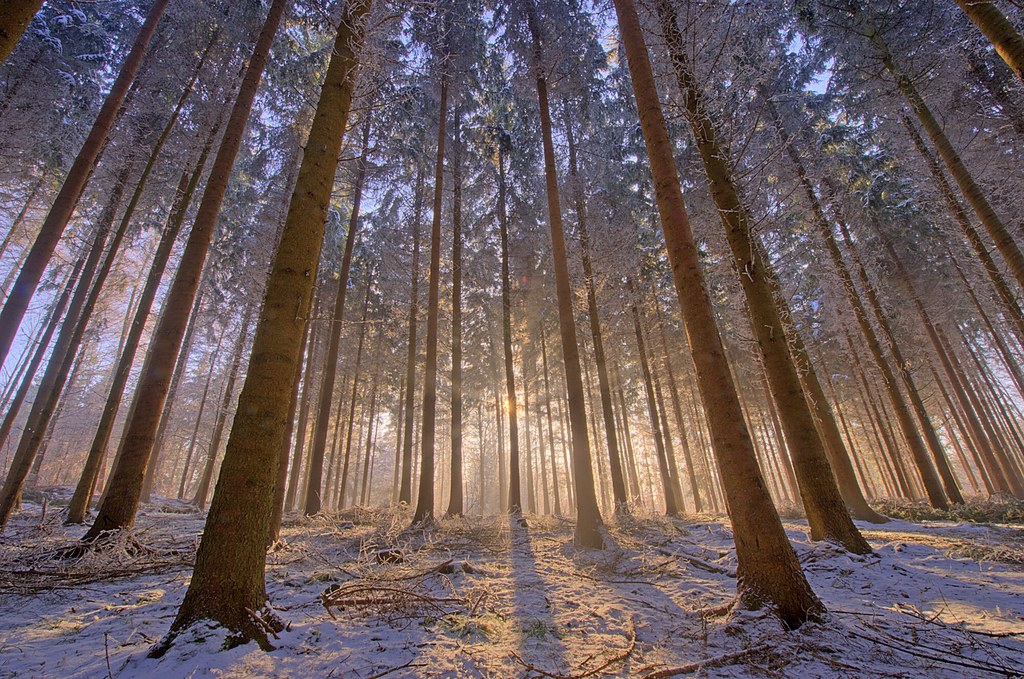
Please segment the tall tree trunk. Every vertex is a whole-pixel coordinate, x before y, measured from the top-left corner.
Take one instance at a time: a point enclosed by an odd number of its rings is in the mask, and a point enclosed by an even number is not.
[[[196,297],[189,314],[189,322],[182,339],[180,348],[177,354],[175,365],[155,437],[150,461],[146,468],[140,500],[144,502],[149,500],[156,483],[162,456],[167,428],[169,427],[175,399],[189,362],[197,323],[201,315],[207,284],[208,273],[204,272]],[[99,471],[102,473],[102,460]]]
[[[633,0],[613,0],[628,64],[654,181],[655,193],[676,289],[686,326],[698,381],[726,491],[739,560],[738,592],[742,605],[756,607],[770,602],[785,625],[793,627],[821,616],[825,608],[808,585],[760,474],[750,435],[743,422],[739,400],[728,366],[699,262],[698,253],[684,203],[673,152],[641,26]]]
[[[560,501],[560,489],[557,460],[555,454],[555,448],[551,402],[547,353],[546,348],[546,333],[542,327],[541,336],[542,360],[544,384],[544,391],[546,414],[548,429],[548,445],[551,457],[554,498],[554,510],[556,516],[562,516],[562,511]]]
[[[416,387],[417,336],[419,290],[418,285],[420,246],[420,224],[421,218],[424,168],[418,165],[414,193],[413,228],[413,253],[411,270],[411,286],[408,329],[404,433],[402,448],[401,478],[398,499],[399,503],[411,504],[415,405]]]
[[[579,175],[575,138],[566,106],[565,126],[569,156],[569,172],[580,240],[580,247],[587,298],[589,322],[594,350],[605,435],[608,451],[615,513],[628,512],[628,499],[616,431],[612,399],[595,286],[583,186],[583,182]]]
[[[246,308],[241,321],[232,354],[231,362],[221,402],[216,412],[216,419],[212,435],[208,447],[206,461],[199,485],[193,498],[192,503],[201,511],[205,508],[212,481],[220,446],[234,394],[236,381],[242,361],[253,309],[253,305],[249,304]]]
[[[211,353],[203,390],[198,406],[184,461],[176,499],[183,499],[193,474],[192,465],[201,426],[206,410],[206,406],[216,370],[216,366],[220,353],[225,333],[222,333],[218,338],[215,346]]]
[[[115,465],[96,519],[82,540],[91,541],[107,530],[128,528],[133,525],[146,469],[151,455],[161,414],[168,392],[175,359],[181,344],[204,265],[238,150],[243,142],[249,116],[287,0],[273,0],[243,78],[203,194],[190,235],[166,299],[160,320],[154,332]],[[260,541],[262,547],[268,531],[264,528]]]
[[[651,429],[654,438],[657,462],[662,483],[666,514],[672,516],[682,514],[677,501],[677,494],[674,490],[668,465],[664,440],[664,434],[661,426],[644,337],[636,301],[631,301],[631,312],[646,397]],[[630,284],[630,293],[634,295],[634,290]]]
[[[870,553],[871,549],[852,522],[839,491],[823,440],[817,428],[798,375],[796,360],[789,343],[797,333],[777,275],[761,244],[752,232],[750,213],[741,198],[728,152],[721,144],[688,59],[674,9],[668,0],[659,0],[657,6],[689,124],[701,156],[711,192],[733,255],[733,264],[743,290],[752,331],[758,345],[761,361],[793,461],[802,501],[811,530],[811,539],[834,541],[854,553]],[[813,371],[813,366],[807,364],[798,366],[803,371]]]
[[[434,183],[433,212],[428,282],[426,353],[423,392],[421,439],[420,474],[416,506],[412,524],[432,523],[434,507],[436,402],[439,307],[440,263],[441,256],[444,159],[448,94],[448,75],[445,71],[441,77],[438,131]]]
[[[845,223],[839,222],[840,231],[849,251],[876,321],[888,343],[897,373],[903,384],[913,409],[920,423],[920,430],[923,434],[944,487],[947,496],[954,504],[963,504],[963,498],[946,458],[945,452],[925,407],[919,391],[907,367],[909,363],[904,357],[891,326],[884,313],[876,292],[868,277],[867,272],[856,251]]]
[[[32,19],[42,6],[44,0],[7,0],[0,9],[0,66],[4,63],[12,51]]]
[[[0,258],[5,254],[10,243],[14,238],[25,219],[29,210],[34,202],[45,180],[45,174],[34,182],[21,208],[13,221],[7,234],[0,245]]]
[[[402,465],[402,444],[404,436],[404,420],[405,394],[407,386],[405,380],[405,376],[403,373],[398,395],[398,412],[397,416],[394,420],[397,424],[395,453],[391,499],[392,503],[398,503],[399,488]]]
[[[597,501],[587,424],[587,417],[573,309],[573,304],[561,210],[553,142],[551,118],[540,33],[533,0],[528,0],[527,15],[531,36],[541,124],[549,221],[562,353],[569,399],[569,415],[577,515],[575,543],[581,547],[603,548],[602,523]]]
[[[504,147],[506,140],[504,137],[498,140],[497,160],[498,172],[498,216],[501,245],[501,265],[502,329],[506,400],[509,422],[509,481],[506,500],[508,504],[502,503],[502,508],[514,515],[520,514],[522,510],[517,403],[512,343],[511,308],[511,289],[509,255],[509,239],[506,194],[507,190],[504,159]]]
[[[666,337],[664,320],[661,315],[660,307],[655,299],[658,316],[658,324],[670,394],[672,402],[675,422],[678,429],[688,475],[688,479],[694,499],[694,510],[698,515],[704,511],[696,476],[694,462],[687,435],[687,430],[685,425],[673,367]]]
[[[368,110],[363,121],[361,150],[354,190],[353,201],[341,265],[339,280],[330,322],[330,332],[321,383],[317,414],[310,454],[310,464],[305,501],[305,514],[309,517],[320,512],[322,504],[322,492],[326,494],[327,489],[321,487],[323,465],[332,400],[334,394],[341,333],[344,320],[345,303],[355,242],[358,231],[360,206],[367,166],[366,157],[369,149],[371,116]]]
[[[462,453],[463,431],[462,354],[462,237],[461,134],[461,110],[457,108],[454,115],[452,172],[453,190],[453,208],[452,225],[453,239],[452,262],[452,336],[451,359],[452,363],[451,382],[451,455],[450,498],[446,516],[459,516],[463,515],[463,458]]]
[[[20,324],[45,270],[70,220],[117,117],[120,108],[137,73],[147,49],[169,0],[154,0],[133,45],[108,93],[93,125],[43,223],[0,314],[0,364],[5,360]],[[0,28],[0,62],[4,61],[4,30]],[[23,4],[25,0],[13,0],[18,4]],[[5,24],[0,14],[0,27]]]
[[[258,322],[249,365],[189,588],[171,628],[174,633],[200,620],[210,619],[269,648],[265,630],[252,619],[251,611],[259,610],[267,600],[264,576],[267,537],[272,513],[273,491],[296,363],[302,358],[302,338],[309,314],[332,187],[351,103],[370,0],[354,0],[346,4],[313,121]],[[275,0],[272,11],[277,13],[267,32],[272,35],[285,3]]]
[[[360,379],[370,297],[373,276],[372,272],[366,272],[367,279],[365,283],[365,292],[355,361],[353,371],[353,380],[349,403],[343,465],[341,473],[338,479],[340,490],[338,494],[337,509],[343,509],[345,504],[352,445],[353,430],[356,413],[356,404]]]
[[[938,187],[943,199],[981,265],[1003,304],[1004,309],[1012,321],[1019,340],[1024,342],[1024,313],[1019,306],[1016,296],[989,252],[980,235],[971,223],[966,212],[956,197],[937,160],[932,154],[909,118],[904,114],[901,119],[915,147],[928,165],[929,171]],[[958,268],[960,264],[951,256]]]
[[[311,317],[304,330],[303,345],[306,360],[297,362],[283,446],[280,452],[278,473],[274,489],[275,498],[268,543],[272,548],[280,542],[281,526],[285,510],[291,511],[292,505],[285,505],[289,501],[294,502],[294,492],[289,496],[289,491],[297,490],[302,458],[302,442],[306,419],[299,406],[300,396],[300,386],[304,390],[305,384],[302,379],[304,367],[311,367],[311,357],[316,339],[313,332],[314,320],[318,314],[319,296],[314,287]],[[292,455],[292,439],[297,425],[300,429]]]
[[[986,36],[992,44],[996,51],[1019,78],[1024,81],[1024,39],[1014,26],[991,0],[956,0],[958,5]]]
[[[298,409],[297,419],[294,425],[297,429],[295,448],[292,456],[291,467],[285,499],[285,508],[289,511],[293,510],[298,492],[301,475],[302,462],[308,419],[308,412],[309,394],[313,380],[313,363],[316,352],[316,347],[319,341],[318,323],[320,303],[320,296],[315,289],[311,316],[306,325],[305,334],[305,362],[297,368],[298,374],[296,381],[302,380],[301,403]],[[305,380],[302,379],[303,364],[305,368]]]

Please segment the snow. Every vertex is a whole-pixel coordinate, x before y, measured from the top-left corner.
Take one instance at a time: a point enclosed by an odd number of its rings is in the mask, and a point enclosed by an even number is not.
[[[132,535],[117,537],[100,552],[62,559],[59,550],[73,544],[85,527],[63,527],[58,513],[27,501],[0,541],[0,677],[234,677],[589,676],[639,676],[688,665],[706,677],[969,677],[1022,675],[1024,666],[1024,531],[1020,526],[895,521],[881,526],[860,524],[876,554],[854,557],[829,544],[809,542],[805,523],[787,520],[786,527],[811,584],[831,612],[826,620],[786,633],[769,611],[725,612],[735,592],[735,555],[727,522],[710,516],[681,520],[644,516],[622,520],[608,529],[614,548],[598,552],[573,549],[571,521],[530,515],[526,528],[510,527],[507,517],[445,520],[429,531],[407,529],[408,513],[362,509],[310,520],[290,517],[283,532],[286,546],[269,556],[266,585],[277,614],[287,625],[268,654],[251,643],[224,651],[225,631],[201,625],[189,629],[160,660],[146,654],[166,632],[185,591],[203,517],[170,500],[144,506]]]

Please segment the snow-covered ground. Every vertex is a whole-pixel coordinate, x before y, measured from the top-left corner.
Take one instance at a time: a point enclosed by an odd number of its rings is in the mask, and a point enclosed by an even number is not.
[[[861,525],[877,553],[855,558],[829,545],[809,542],[804,524],[790,520],[786,526],[810,581],[830,611],[827,621],[786,633],[769,612],[722,613],[735,591],[735,555],[727,522],[709,517],[680,520],[641,516],[610,527],[618,549],[591,552],[572,549],[570,522],[529,516],[527,528],[512,528],[504,517],[442,521],[432,532],[407,530],[408,515],[379,511],[353,511],[340,516],[286,522],[286,546],[270,555],[267,577],[272,604],[288,627],[273,642],[277,650],[267,653],[250,644],[222,652],[223,631],[193,628],[159,660],[146,658],[149,648],[165,634],[185,591],[203,517],[172,501],[145,506],[132,536],[74,561],[54,557],[85,529],[62,527],[58,512],[27,501],[0,541],[0,676],[69,677],[341,677],[474,676],[505,677],[669,676],[667,670],[684,668],[701,677],[971,677],[1024,675],[1024,528],[1012,526],[894,521],[883,526]]]

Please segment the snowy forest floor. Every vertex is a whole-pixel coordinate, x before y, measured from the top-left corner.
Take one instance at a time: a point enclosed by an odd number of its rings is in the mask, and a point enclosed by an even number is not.
[[[27,499],[0,542],[0,676],[71,677],[190,677],[229,676],[352,677],[461,676],[509,677],[668,676],[672,669],[713,677],[971,677],[1024,675],[1024,525],[894,521],[882,526],[860,524],[876,554],[855,558],[828,544],[809,542],[805,522],[786,519],[786,527],[811,584],[830,610],[827,620],[786,633],[769,611],[722,613],[735,591],[735,553],[728,524],[720,517],[667,518],[644,516],[617,521],[609,530],[618,548],[598,552],[573,549],[571,521],[529,515],[527,528],[511,527],[505,516],[445,520],[429,531],[409,530],[406,512],[360,509],[314,519],[286,518],[283,547],[268,556],[267,581],[271,601],[286,627],[268,654],[249,644],[221,652],[224,631],[192,628],[159,660],[146,658],[148,650],[166,633],[185,592],[204,517],[178,501],[160,501],[143,507],[134,532],[72,562],[55,556],[85,530],[62,525],[58,496],[45,513],[34,496]]]

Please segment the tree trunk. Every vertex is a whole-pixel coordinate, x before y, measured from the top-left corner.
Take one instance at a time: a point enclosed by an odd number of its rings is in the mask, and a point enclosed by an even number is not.
[[[973,21],[989,40],[997,52],[1020,80],[1024,80],[1024,39],[1014,26],[991,0],[955,0],[962,10]]]
[[[341,333],[344,321],[345,302],[355,242],[358,233],[360,205],[365,178],[370,137],[370,111],[367,111],[363,122],[361,150],[354,190],[353,201],[341,265],[338,286],[331,315],[330,332],[321,383],[317,414],[310,454],[310,464],[305,501],[305,516],[312,516],[320,512],[322,504],[321,492],[326,493],[326,488],[321,487],[323,465],[332,400],[334,394]]]
[[[192,475],[192,464],[201,426],[206,410],[206,406],[216,370],[216,366],[226,333],[221,333],[214,348],[211,352],[202,394],[198,406],[181,474],[177,495],[178,500],[183,499]]]
[[[531,36],[543,142],[547,201],[562,352],[569,398],[569,415],[577,515],[575,542],[579,547],[603,548],[602,521],[597,502],[587,424],[587,419],[576,329],[573,314],[573,304],[561,210],[546,77],[542,69],[544,63],[540,35],[533,0],[529,0],[527,7],[528,24]]]
[[[417,337],[418,303],[419,299],[418,278],[418,271],[420,251],[420,225],[421,217],[424,168],[418,166],[414,192],[413,229],[413,248],[407,353],[404,434],[402,449],[401,477],[398,502],[407,504],[411,503],[415,402],[416,386]]]
[[[615,513],[628,512],[628,498],[616,432],[613,406],[594,280],[593,268],[590,253],[590,242],[582,180],[579,175],[575,139],[566,106],[566,132],[569,156],[569,172],[580,240],[580,246],[587,300],[589,321],[598,376],[598,382],[611,476]]]
[[[177,354],[174,371],[162,411],[154,442],[152,455],[144,476],[141,501],[148,501],[154,488],[162,457],[166,432],[170,422],[177,391],[183,378],[189,362],[197,322],[200,316],[207,287],[207,271],[204,276],[189,314],[189,322],[182,339],[181,346]],[[102,474],[102,461],[99,469]]]
[[[498,142],[497,160],[498,170],[498,216],[501,245],[501,269],[502,281],[501,285],[502,307],[503,349],[506,395],[509,423],[509,481],[506,500],[502,505],[512,515],[521,514],[522,508],[517,403],[512,342],[511,309],[511,293],[508,221],[506,205],[506,180],[504,160],[504,145],[507,139],[501,138]]]
[[[1024,342],[1024,314],[1019,305],[1016,297],[997,264],[993,259],[980,235],[971,223],[966,212],[956,197],[937,160],[927,147],[908,116],[902,114],[901,119],[915,147],[928,165],[929,171],[938,187],[943,199],[981,265],[1003,304],[1004,309],[1012,321],[1019,340]],[[959,268],[959,263],[951,256],[954,263]]]
[[[677,495],[674,491],[667,461],[664,435],[662,431],[645,343],[641,325],[639,312],[635,300],[631,304],[631,312],[646,396],[651,429],[653,434],[665,505],[665,513],[670,516],[682,514],[677,502]],[[630,284],[630,293],[634,295],[634,290]]]
[[[365,22],[371,0],[356,0],[346,4],[307,143],[266,292],[248,369],[188,591],[171,628],[174,633],[202,619],[210,619],[269,648],[265,630],[254,621],[250,612],[261,609],[267,598],[264,577],[267,538],[272,511],[273,489],[296,364],[302,359],[302,338],[310,309],[332,186],[351,105]],[[265,33],[272,36],[286,2],[275,0]]]
[[[453,188],[453,215],[452,219],[453,239],[452,262],[452,336],[451,359],[452,363],[451,382],[451,455],[450,498],[446,516],[462,516],[464,503],[463,492],[463,460],[462,453],[463,431],[462,354],[462,244],[461,149],[461,111],[457,108],[454,115],[452,172]]]
[[[64,313],[86,260],[84,256],[80,255],[62,291],[44,324],[44,328],[30,359],[21,377],[21,381],[12,399],[6,406],[4,419],[0,428],[0,447],[4,446],[22,405],[33,383],[37,371],[48,350],[51,339],[65,317]]]
[[[70,220],[139,68],[151,39],[169,0],[154,0],[133,45],[108,93],[93,125],[43,223],[0,314],[0,364],[5,360],[20,324],[45,270]],[[5,29],[0,28],[0,63],[8,56],[3,53]],[[0,10],[0,26],[15,26],[17,21],[9,24],[3,21],[8,1],[4,10]],[[13,14],[23,14],[31,8],[14,9]],[[13,0],[17,4],[24,4],[26,0]],[[11,34],[6,31],[7,39],[11,40]]]
[[[353,372],[353,380],[349,403],[344,454],[342,470],[337,482],[340,489],[336,508],[339,510],[344,508],[351,455],[353,431],[355,421],[357,396],[360,379],[369,305],[373,277],[372,272],[368,272],[365,284],[365,293],[355,360]]]
[[[694,461],[689,444],[674,372],[666,337],[664,320],[661,316],[661,310],[657,306],[657,299],[656,305],[660,337],[663,351],[665,368],[667,375],[670,395],[672,402],[675,422],[678,429],[688,475],[688,479],[694,499],[694,510],[698,515],[704,511],[695,472]]]
[[[124,194],[130,163],[126,163],[116,180],[115,186],[101,215],[90,251],[39,385],[10,469],[0,492],[0,532],[4,529],[19,498],[27,475],[44,438],[46,430],[70,371],[104,279],[109,270],[116,253],[114,244],[101,265],[100,260],[119,204]]]
[[[541,337],[542,359],[546,416],[548,428],[548,445],[551,457],[553,486],[554,492],[554,510],[556,516],[562,516],[562,511],[560,501],[560,487],[558,473],[558,466],[555,454],[555,448],[551,402],[551,397],[547,354],[546,349],[546,333],[542,328]]]
[[[906,361],[889,322],[885,316],[876,292],[869,279],[865,268],[854,248],[852,240],[844,223],[840,222],[840,230],[855,265],[867,299],[877,323],[889,345],[889,349],[894,361],[895,369],[903,384],[913,409],[919,421],[920,427],[937,469],[947,496],[954,504],[962,504],[964,500],[950,468],[942,445],[936,433],[919,392],[907,368],[910,363]]]
[[[304,366],[304,380],[300,371],[298,379],[302,379],[302,386],[301,403],[298,409],[297,420],[294,425],[297,429],[295,448],[292,458],[285,503],[288,512],[294,508],[296,498],[298,494],[302,468],[302,461],[306,434],[308,427],[308,412],[309,398],[313,380],[313,363],[316,353],[316,347],[320,340],[319,325],[320,294],[314,289],[314,300],[312,304],[312,312],[305,331],[306,335],[305,346],[305,362],[299,366],[298,370],[302,371]]]
[[[788,342],[797,332],[777,276],[763,248],[752,232],[750,215],[739,194],[728,152],[722,147],[692,71],[674,10],[667,0],[658,0],[658,9],[689,124],[701,156],[711,192],[733,255],[733,264],[743,290],[752,330],[758,345],[761,361],[793,461],[801,497],[811,530],[811,539],[834,541],[854,553],[870,553],[871,549],[852,522],[839,491],[823,440],[818,431],[798,375],[796,360]],[[806,363],[799,368],[810,373],[814,367]]]
[[[245,136],[246,125],[287,0],[273,0],[267,17],[247,66],[216,157],[187,243],[166,299],[160,320],[154,332],[115,465],[96,520],[82,539],[92,541],[105,530],[131,528],[134,521],[145,473],[151,454],[174,367],[174,360],[180,347],[231,174],[236,156]],[[262,547],[267,532],[264,528],[260,542]]]
[[[33,18],[43,4],[42,0],[6,0],[4,4],[0,9],[0,66],[5,62]]]
[[[742,413],[698,259],[698,253],[684,203],[673,152],[640,22],[633,0],[614,0],[653,177],[657,202],[675,284],[687,330],[698,383],[712,433],[715,452],[721,469],[736,543],[739,566],[738,593],[742,604],[751,608],[773,603],[780,618],[790,628],[821,617],[825,609],[806,581],[760,474],[749,433],[743,424]]]
[[[413,518],[413,524],[425,524],[433,521],[434,502],[436,403],[439,303],[440,267],[442,234],[441,227],[443,200],[444,155],[446,136],[446,125],[448,94],[448,76],[445,72],[441,77],[438,132],[435,167],[433,209],[428,285],[426,353],[423,393],[420,472],[416,509]]]
[[[208,446],[206,463],[197,489],[192,502],[200,511],[204,510],[211,485],[222,438],[235,389],[235,385],[241,364],[253,310],[252,304],[246,307],[241,321],[232,354],[231,362],[221,402],[216,412],[216,419],[212,435]]]

